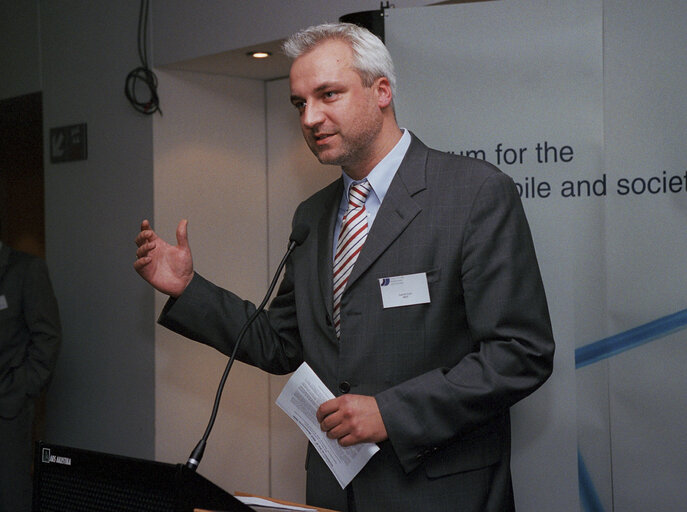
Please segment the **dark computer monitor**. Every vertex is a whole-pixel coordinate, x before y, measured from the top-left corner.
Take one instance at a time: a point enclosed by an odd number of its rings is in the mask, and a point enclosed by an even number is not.
[[[196,508],[227,511],[248,512],[252,510],[231,495],[197,473],[180,464],[175,465],[38,442],[36,446],[34,472],[33,512],[191,512]]]

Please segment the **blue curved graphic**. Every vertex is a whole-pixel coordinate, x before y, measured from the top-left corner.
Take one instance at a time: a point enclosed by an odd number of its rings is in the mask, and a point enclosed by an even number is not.
[[[575,350],[575,363],[576,369],[584,367],[657,339],[687,327],[687,310],[683,310],[676,313],[658,319],[618,334],[600,340],[581,347]]]
[[[578,476],[579,484],[580,504],[582,509],[586,512],[604,512],[603,506],[597,493],[580,452],[578,448]]]
[[[575,363],[576,369],[584,367],[671,334],[687,327],[687,309],[658,319],[623,332],[586,345],[575,350]],[[605,512],[593,482],[587,470],[586,466],[578,447],[578,473],[580,502],[582,509],[586,512]]]

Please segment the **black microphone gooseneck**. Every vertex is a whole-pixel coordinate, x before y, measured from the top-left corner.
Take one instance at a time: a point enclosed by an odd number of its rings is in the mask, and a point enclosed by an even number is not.
[[[208,438],[213,427],[217,415],[222,394],[227,378],[236,356],[240,344],[248,328],[262,311],[265,307],[269,298],[273,291],[283,268],[288,258],[293,250],[304,242],[309,233],[309,227],[303,224],[299,224],[295,226],[289,239],[287,250],[278,267],[266,294],[262,302],[241,328],[231,355],[223,374],[218,388],[209,422],[202,437],[192,452],[185,466],[195,472],[202,458]]]

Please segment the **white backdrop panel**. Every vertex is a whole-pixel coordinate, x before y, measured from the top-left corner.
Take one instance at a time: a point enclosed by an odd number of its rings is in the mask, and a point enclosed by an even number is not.
[[[685,269],[687,210],[687,98],[684,93],[687,81],[687,34],[683,26],[687,20],[687,3],[682,0],[662,0],[651,2],[636,0],[604,0],[605,80],[604,114],[605,118],[606,168],[612,190],[607,198],[608,302],[608,336],[616,336],[641,326],[646,332],[637,339],[646,343],[607,359],[610,370],[609,403],[611,414],[614,510],[683,510],[687,501],[687,439],[684,434],[687,429],[687,330],[687,273]]]
[[[554,375],[542,389],[513,409],[513,468],[516,503],[521,510],[578,510],[576,403],[574,356],[577,341],[602,334],[604,305],[602,149],[603,145],[601,0],[567,1],[524,0],[389,11],[385,37],[397,67],[400,86],[396,104],[400,122],[437,149],[473,155],[492,162],[514,178],[520,188],[535,241],[549,301],[557,344]]]

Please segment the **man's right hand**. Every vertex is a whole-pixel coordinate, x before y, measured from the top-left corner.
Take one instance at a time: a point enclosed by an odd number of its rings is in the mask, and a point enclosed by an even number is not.
[[[135,240],[138,247],[136,254],[138,258],[133,265],[136,271],[157,290],[174,298],[179,297],[193,277],[193,263],[187,235],[187,220],[182,220],[179,224],[176,231],[177,245],[175,246],[169,244],[157,235],[151,228],[148,220],[144,220],[141,224],[141,230]]]

